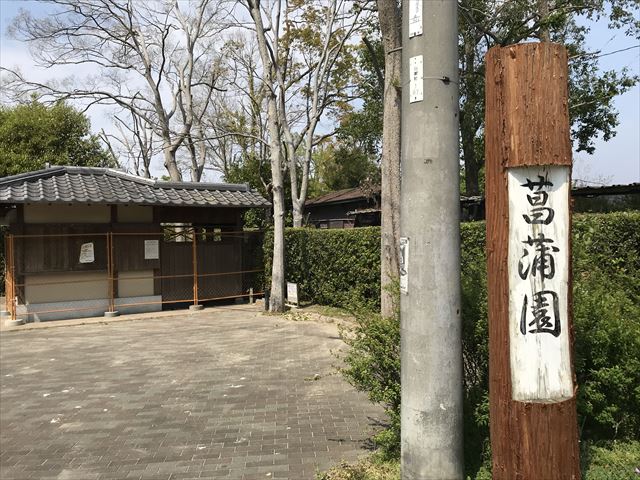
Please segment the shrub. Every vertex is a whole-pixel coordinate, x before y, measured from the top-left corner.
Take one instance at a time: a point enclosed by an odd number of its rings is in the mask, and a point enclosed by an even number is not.
[[[597,441],[619,439],[628,441],[640,439],[640,212],[576,215],[572,225],[574,351],[574,362],[578,386],[577,405],[581,440]],[[463,340],[465,391],[465,460],[468,473],[485,472],[489,457],[488,341],[485,238],[485,223],[468,223],[461,226],[461,249]]]
[[[387,428],[377,434],[374,439],[383,457],[387,459],[398,458],[400,453],[400,401],[401,397],[400,386],[400,334],[399,307],[391,318],[364,311],[356,312],[354,325],[343,325],[340,330],[341,336],[349,348],[342,357],[344,366],[339,369],[346,380],[360,390],[367,392],[370,400],[383,406],[389,422]],[[394,288],[395,298],[399,298],[399,289],[397,284]]]
[[[595,440],[612,439],[640,439],[640,212],[577,216],[573,229],[574,289],[575,367],[578,385],[578,408],[582,438]]]
[[[587,442],[581,446],[581,458],[583,477],[586,480],[637,480],[640,473],[640,442],[634,441],[629,442],[601,442],[594,444]]]
[[[617,439],[637,446],[640,439],[640,212],[575,215],[573,223],[573,312],[575,337],[574,362],[579,389],[577,401],[580,435],[583,440],[603,442]],[[346,230],[288,230],[287,235],[287,277],[301,282],[307,299],[319,303],[349,308],[354,300],[364,295],[366,304],[375,308],[378,304],[380,242],[378,228]],[[474,479],[481,473],[486,476],[489,456],[488,425],[488,343],[485,237],[485,223],[477,222],[461,225],[462,308],[465,397],[465,460],[468,474]],[[345,334],[351,349],[342,372],[356,387],[367,392],[373,401],[383,404],[389,413],[391,428],[377,437],[387,455],[397,454],[399,447],[400,370],[399,325],[397,318],[385,319],[373,313],[360,314],[352,331]],[[329,279],[328,285],[323,285],[321,279]],[[365,282],[373,282],[367,289]]]

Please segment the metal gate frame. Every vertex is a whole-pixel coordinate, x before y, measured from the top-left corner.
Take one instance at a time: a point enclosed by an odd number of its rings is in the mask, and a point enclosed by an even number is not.
[[[155,236],[162,242],[164,232],[115,232],[111,231],[92,234],[88,233],[77,234],[69,233],[35,235],[6,233],[5,238],[5,306],[13,321],[17,319],[20,291],[24,292],[26,282],[19,283],[19,276],[24,274],[16,271],[16,243],[29,238],[102,237],[106,240],[106,268],[105,277],[108,289],[108,312],[115,313],[117,308],[130,307],[158,304],[192,303],[200,306],[200,302],[236,298],[247,298],[251,301],[264,295],[264,282],[257,282],[256,288],[251,287],[247,292],[242,291],[236,295],[229,295],[200,298],[199,286],[202,278],[229,275],[241,275],[244,280],[244,275],[259,275],[264,272],[264,268],[252,269],[229,272],[201,272],[198,268],[198,244],[197,237],[210,235],[223,236],[228,235],[241,236],[256,235],[263,236],[264,232],[259,230],[247,230],[228,232],[208,232],[198,231],[198,226],[188,227],[192,240],[192,272],[188,274],[168,275],[153,275],[154,282],[166,278],[191,278],[192,286],[192,294],[190,298],[175,300],[163,300],[151,302],[116,303],[116,285],[120,279],[116,267],[117,251],[114,238],[132,236],[149,238]],[[89,280],[76,280],[64,282],[43,282],[29,283],[33,286],[40,286],[73,283],[79,284],[96,281],[94,278]],[[38,315],[76,311],[89,310],[89,308],[79,308],[75,307],[50,310],[37,311]],[[126,276],[127,280],[149,279],[149,276],[134,276]]]

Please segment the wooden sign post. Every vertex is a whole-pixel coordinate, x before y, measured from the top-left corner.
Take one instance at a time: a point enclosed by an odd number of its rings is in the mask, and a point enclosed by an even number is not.
[[[580,479],[574,378],[572,360],[573,335],[571,318],[570,223],[571,142],[569,137],[567,53],[563,46],[549,43],[534,43],[503,47],[494,47],[486,54],[486,198],[490,368],[490,422],[494,480]]]

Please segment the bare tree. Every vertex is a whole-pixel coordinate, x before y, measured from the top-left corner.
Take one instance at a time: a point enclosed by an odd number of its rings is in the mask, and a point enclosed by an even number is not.
[[[280,145],[289,173],[294,226],[301,226],[308,188],[309,171],[314,148],[334,131],[318,132],[318,128],[327,111],[338,103],[349,101],[351,88],[351,70],[355,64],[349,43],[364,23],[363,11],[356,2],[343,0],[329,0],[325,2],[277,1],[264,3],[259,1],[251,2],[268,24],[268,28],[255,34],[266,44],[268,56],[263,59],[263,69],[271,71],[274,83],[272,87],[277,97],[277,111],[281,135]]]
[[[207,139],[212,159],[213,168],[223,173],[226,178],[235,177],[242,171],[250,177],[243,180],[262,186],[266,193],[269,189],[270,179],[264,167],[268,161],[268,154],[265,95],[266,89],[261,76],[258,46],[253,36],[237,32],[227,40],[222,50],[229,87],[225,94],[218,95],[203,119],[207,133]]]
[[[361,25],[361,10],[356,3],[342,0],[330,0],[322,3],[295,1],[276,1],[245,0],[244,4],[251,16],[262,63],[262,81],[264,85],[267,110],[268,143],[271,166],[274,215],[274,247],[270,309],[278,312],[284,308],[284,170],[288,168],[291,187],[294,226],[301,226],[307,194],[311,159],[314,147],[333,132],[317,134],[317,128],[326,111],[338,101],[347,99],[349,87],[347,71],[350,65],[348,42]]]
[[[117,114],[113,116],[115,127],[119,133],[118,135],[110,134],[102,130],[100,136],[114,157],[119,158],[124,157],[129,159],[132,164],[134,174],[140,176],[147,178],[151,178],[151,170],[150,172],[151,161],[155,153],[154,142],[154,133],[150,126],[143,123],[135,113],[131,113],[127,118]]]
[[[192,125],[185,138],[186,145],[190,159],[191,181],[200,181],[208,156],[205,128],[203,121],[204,115],[215,97],[215,93],[224,90],[219,85],[221,79],[225,78],[223,65],[215,47],[222,31],[227,28],[228,23],[220,24],[219,9],[206,10],[212,0],[201,0],[194,15],[189,15],[182,11],[176,0],[174,10],[185,37],[183,63],[177,66],[177,86],[183,90],[178,103],[183,124]]]
[[[36,92],[55,99],[82,99],[88,107],[97,103],[116,106],[135,116],[138,124],[126,129],[137,144],[136,135],[150,128],[159,141],[165,168],[173,180],[182,180],[182,175],[176,160],[177,151],[186,144],[192,160],[191,171],[192,180],[199,180],[204,162],[199,122],[222,77],[210,55],[219,35],[229,24],[224,22],[223,2],[216,0],[200,0],[183,12],[177,0],[162,2],[136,2],[132,0],[48,0],[57,10],[44,18],[36,18],[24,10],[14,21],[11,30],[14,36],[29,43],[34,57],[40,66],[79,65],[93,68],[95,75],[86,75],[82,82],[73,81],[40,83],[24,78],[19,72],[4,69],[10,76],[9,87],[19,94]]]

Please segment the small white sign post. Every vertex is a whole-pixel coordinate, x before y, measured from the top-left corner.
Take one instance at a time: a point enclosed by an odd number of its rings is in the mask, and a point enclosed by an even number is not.
[[[298,287],[297,283],[287,282],[287,305],[295,307],[299,307],[298,294]]]
[[[569,187],[570,169],[565,166],[514,167],[508,170],[509,219],[508,242],[509,316],[510,358],[513,401],[550,403],[563,401],[573,397],[568,320],[569,242]]]

